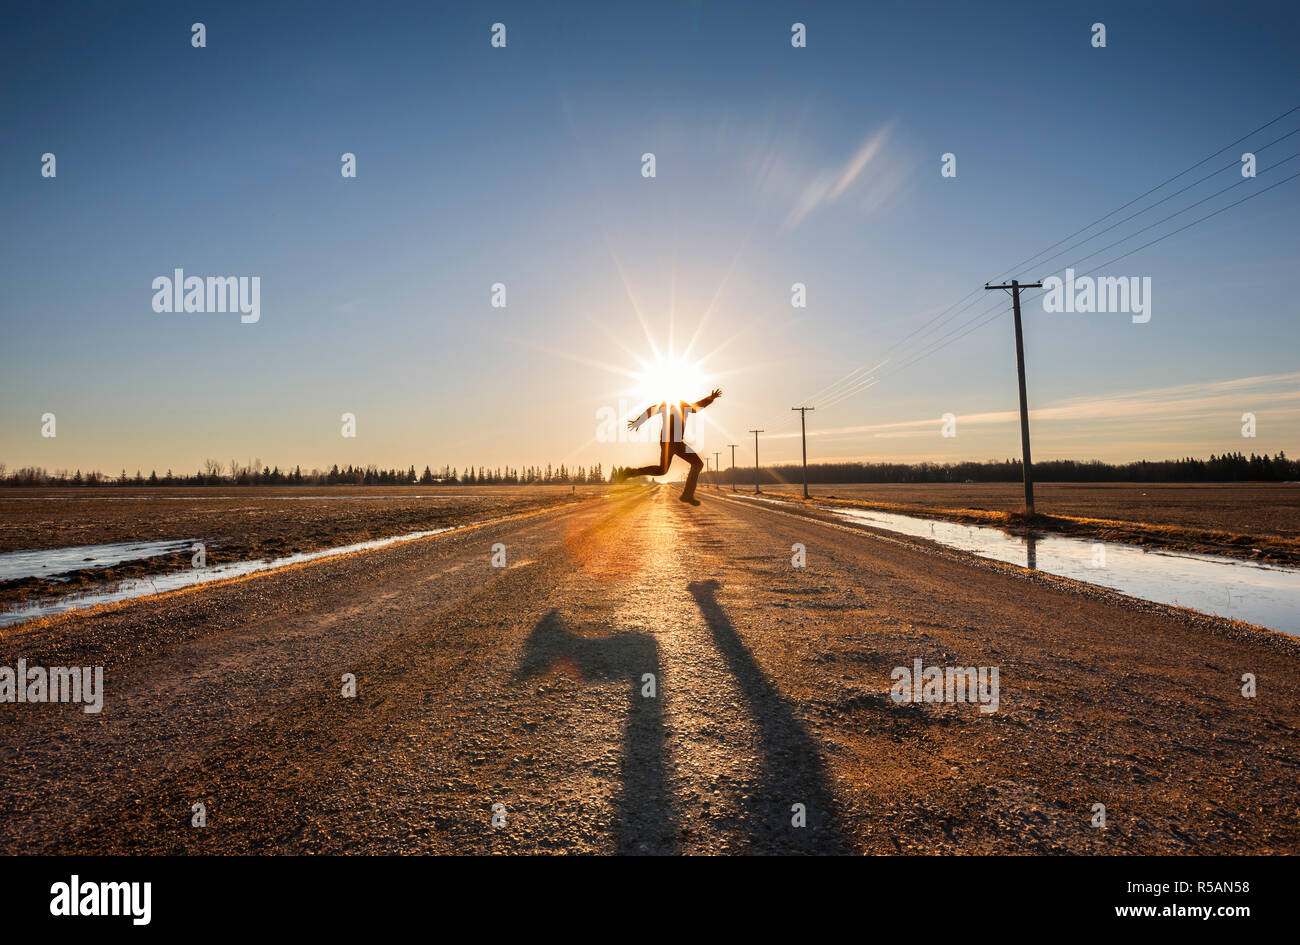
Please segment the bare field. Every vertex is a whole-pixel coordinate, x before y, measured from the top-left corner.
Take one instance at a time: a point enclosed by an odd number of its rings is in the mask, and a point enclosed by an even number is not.
[[[1117,541],[1261,559],[1294,564],[1300,561],[1300,485],[1281,483],[1229,483],[1225,484],[1039,483],[1035,485],[1036,512],[1040,518],[1034,524],[1047,529]],[[1023,486],[1019,483],[938,483],[934,484],[814,484],[808,489],[814,500],[844,501],[865,507],[990,524],[1017,522],[1023,506]],[[801,485],[763,486],[765,493],[800,499]]]
[[[205,543],[208,565],[276,557],[512,515],[604,494],[602,486],[448,487],[304,487],[262,487],[43,489],[0,489],[0,553],[116,543],[173,540]],[[126,562],[112,568],[87,568],[53,579],[37,578],[0,582],[0,605],[82,590],[91,585],[189,568],[192,552],[186,552]]]

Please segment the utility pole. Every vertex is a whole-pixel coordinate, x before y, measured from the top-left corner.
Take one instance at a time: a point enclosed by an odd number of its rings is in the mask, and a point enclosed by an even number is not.
[[[1020,302],[1020,290],[1028,288],[1041,288],[1043,283],[1021,284],[1015,279],[1008,285],[985,285],[986,290],[1000,289],[1010,290],[1013,300],[1014,321],[1019,395],[1022,448],[1022,465],[1024,485],[1026,514],[1031,516],[1035,513],[1034,504],[1032,469],[1024,361],[1023,338]]]
[[[759,484],[759,465],[758,442],[758,434],[765,431],[760,429],[747,431],[755,434],[755,494],[759,494],[761,491]]]
[[[796,407],[791,410],[801,412],[801,438],[803,449],[803,497],[808,500],[809,496],[807,482],[806,432],[806,412],[812,410],[816,409],[812,407]]]
[[[731,475],[731,484],[733,493],[737,492],[735,476],[735,450],[738,445],[736,444],[730,444],[728,445],[732,452]]]
[[[720,477],[720,471],[719,452],[715,451],[714,455],[715,487],[715,492],[720,489],[719,481]]]

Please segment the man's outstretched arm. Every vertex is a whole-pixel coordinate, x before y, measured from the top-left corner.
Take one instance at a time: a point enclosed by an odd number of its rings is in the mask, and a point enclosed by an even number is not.
[[[708,396],[691,405],[697,410],[702,409],[710,405],[711,403],[722,395],[721,389],[714,389]]]
[[[649,419],[658,410],[665,405],[661,404],[648,407],[639,415],[636,418],[628,420],[627,425],[629,430],[638,430],[641,425]]]

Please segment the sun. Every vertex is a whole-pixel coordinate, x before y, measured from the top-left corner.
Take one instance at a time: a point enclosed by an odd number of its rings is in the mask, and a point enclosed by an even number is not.
[[[694,401],[708,393],[707,382],[699,364],[680,357],[659,355],[651,362],[643,362],[642,370],[637,372],[634,390],[637,397],[648,406],[664,402]]]

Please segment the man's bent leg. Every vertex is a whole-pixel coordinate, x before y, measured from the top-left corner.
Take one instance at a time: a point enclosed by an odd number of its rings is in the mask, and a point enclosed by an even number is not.
[[[626,476],[630,478],[640,476],[661,476],[666,474],[671,463],[673,451],[671,443],[662,443],[660,464],[640,467],[626,471]]]
[[[695,451],[685,444],[675,444],[680,447],[678,452],[690,465],[690,471],[681,497],[687,501],[693,500],[698,479],[704,465],[703,461]]]

